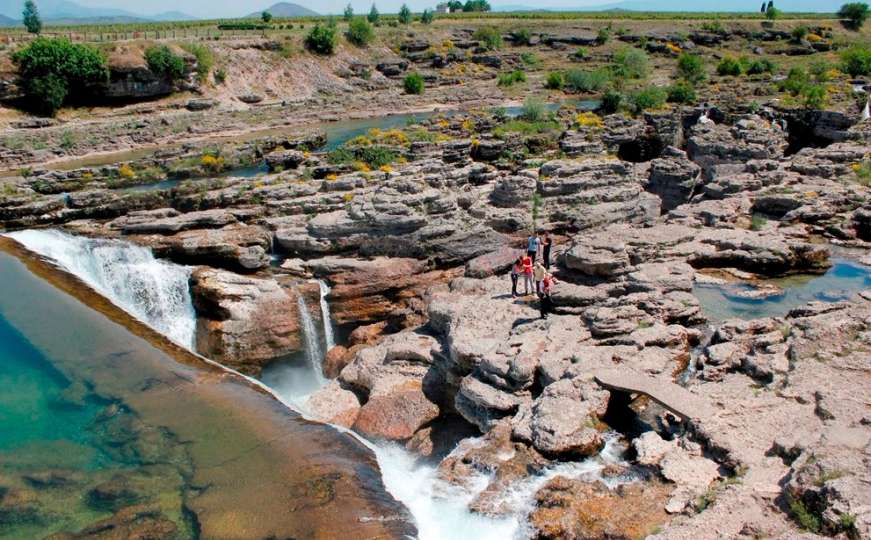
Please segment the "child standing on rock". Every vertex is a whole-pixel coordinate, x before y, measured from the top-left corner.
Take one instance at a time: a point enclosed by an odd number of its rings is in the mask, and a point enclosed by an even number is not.
[[[529,237],[527,243],[527,255],[535,262],[540,246],[541,242],[536,232],[533,232]]]
[[[555,280],[551,274],[547,273],[542,282],[542,288],[539,294],[539,300],[540,314],[542,319],[548,319],[548,314],[552,312],[552,297],[551,299],[552,290]]]
[[[546,276],[547,272],[545,268],[541,262],[536,262],[534,268],[534,277],[536,294],[541,294],[542,283]]]

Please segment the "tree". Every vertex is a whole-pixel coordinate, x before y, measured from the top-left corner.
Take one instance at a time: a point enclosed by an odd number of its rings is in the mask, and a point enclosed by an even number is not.
[[[29,105],[38,112],[53,115],[69,96],[74,95],[81,97],[92,94],[92,87],[108,82],[109,74],[105,59],[96,49],[86,45],[74,44],[65,38],[53,39],[39,37],[26,47],[13,54],[12,58],[17,67]]]
[[[273,18],[273,15],[268,11],[263,11],[261,14],[261,20],[265,23],[270,23]]]
[[[487,0],[468,0],[463,7],[463,12],[487,12],[491,11],[491,7]]]
[[[43,25],[36,5],[33,0],[26,0],[24,4],[23,17],[23,22],[28,32],[35,34],[40,34]]]
[[[412,15],[410,10],[406,4],[403,4],[400,10],[398,15],[398,19],[401,24],[409,24],[412,19]]]
[[[767,19],[773,21],[780,17],[781,13],[781,11],[777,8],[773,7],[769,7],[766,11],[765,15]]]
[[[421,22],[424,24],[430,24],[432,23],[434,19],[434,15],[432,11],[428,9],[425,9],[422,14],[421,17]]]
[[[324,25],[316,23],[305,39],[305,46],[311,51],[317,54],[326,55],[332,55],[337,44],[337,39],[335,26],[330,24]]]
[[[764,14],[766,10],[766,3],[767,2],[763,1],[759,12]]]
[[[774,9],[774,4],[773,0],[769,0],[767,6],[766,11],[773,9]]]
[[[346,7],[344,11],[344,17],[345,21],[349,22],[353,19],[354,13],[353,9],[350,3],[346,6]]]
[[[372,24],[378,24],[380,19],[380,15],[374,3],[367,17],[368,21]]]
[[[448,2],[448,8],[450,13],[461,11],[463,10],[463,3],[459,0],[452,0]]]
[[[866,3],[860,2],[853,2],[842,5],[838,13],[839,17],[845,20],[845,26],[854,30],[857,30],[863,26],[869,15],[869,7]]]

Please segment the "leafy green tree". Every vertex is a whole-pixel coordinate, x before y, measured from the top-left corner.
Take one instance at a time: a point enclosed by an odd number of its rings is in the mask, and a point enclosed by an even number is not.
[[[853,2],[842,5],[838,13],[839,17],[845,20],[845,26],[852,29],[857,30],[863,26],[869,15],[869,5],[863,2]]]
[[[42,29],[43,24],[36,5],[33,0],[26,0],[24,4],[23,17],[23,24],[29,33],[40,34]]]
[[[459,0],[452,0],[448,2],[448,7],[449,11],[453,13],[454,12],[462,11],[464,7],[463,3]]]
[[[271,22],[273,18],[273,15],[268,11],[263,11],[261,14],[261,19],[264,23],[268,23],[267,24]]]
[[[421,18],[421,22],[424,24],[430,24],[432,23],[434,19],[434,12],[428,9],[425,9],[422,13]]]
[[[328,24],[324,25],[317,23],[310,31],[305,39],[305,45],[307,49],[317,54],[324,55],[332,55],[337,45],[337,38],[335,25]]]
[[[90,88],[108,81],[108,70],[105,57],[97,50],[87,45],[75,44],[64,38],[51,39],[39,37],[26,47],[16,52],[12,57],[17,67],[28,103],[34,111],[52,116],[64,104],[69,96],[74,95],[82,96],[87,95]]]
[[[344,19],[349,22],[353,19],[354,13],[353,9],[350,3],[346,6],[346,7],[344,11]]]
[[[412,15],[411,11],[406,4],[403,4],[399,10],[398,19],[401,24],[407,24],[411,23],[412,19]]]
[[[375,36],[374,30],[371,24],[364,18],[353,18],[349,24],[348,30],[345,37],[352,43],[360,47],[364,47],[371,43],[374,40]]]
[[[840,53],[842,64],[841,69],[852,77],[856,77],[865,76],[871,73],[871,48],[860,45],[854,45]]]
[[[491,11],[491,6],[487,0],[468,0],[463,6],[463,12],[487,12]]]
[[[378,24],[380,20],[380,14],[375,4],[373,4],[369,13],[367,17],[368,21],[372,24]]]
[[[772,6],[767,9],[765,15],[768,20],[773,21],[780,17],[782,13],[779,9]]]

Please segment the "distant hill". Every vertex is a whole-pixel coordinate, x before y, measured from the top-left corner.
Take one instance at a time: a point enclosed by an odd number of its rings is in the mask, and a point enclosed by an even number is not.
[[[20,23],[16,20],[11,18],[4,15],[0,15],[0,27],[4,27],[15,26],[19,24]]]
[[[535,7],[529,5],[517,4],[493,5],[493,10],[503,12],[557,12],[566,11],[587,12],[610,11],[685,12],[758,12],[761,1],[749,0],[742,2],[722,2],[722,0],[626,0],[624,1],[568,8]],[[836,12],[843,2],[839,0],[777,0],[776,5],[782,10],[788,12]]]
[[[156,21],[194,20],[192,16],[176,11],[166,12],[151,16],[136,13],[121,9],[84,6],[68,0],[38,0],[37,4],[39,12],[43,20],[49,24],[111,24]],[[21,19],[23,2],[19,0],[0,0],[0,26],[6,25],[6,19],[17,21]]]
[[[259,18],[263,11],[267,11],[275,17],[277,18],[318,16],[319,14],[312,10],[294,3],[283,2],[279,2],[266,9],[248,15],[244,18]]]

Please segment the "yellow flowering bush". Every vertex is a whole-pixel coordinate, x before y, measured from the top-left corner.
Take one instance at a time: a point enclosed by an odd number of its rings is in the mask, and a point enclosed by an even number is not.
[[[673,43],[669,42],[666,45],[666,47],[671,53],[676,54],[680,54],[682,50],[679,46]]]
[[[589,111],[585,111],[578,114],[576,118],[577,124],[582,127],[587,127],[600,128],[604,126],[603,119],[594,113]]]
[[[389,165],[382,165],[379,169],[380,171],[385,173],[389,173],[393,172],[393,168]]]
[[[136,176],[135,172],[131,166],[127,164],[123,164],[118,171],[120,176],[125,179],[132,179]]]
[[[215,171],[219,170],[223,167],[224,163],[224,158],[220,156],[215,156],[210,154],[202,155],[201,161],[201,165],[208,170]]]
[[[334,173],[330,173],[332,174],[329,174],[324,178],[328,181],[334,181],[338,179],[338,175]]]

